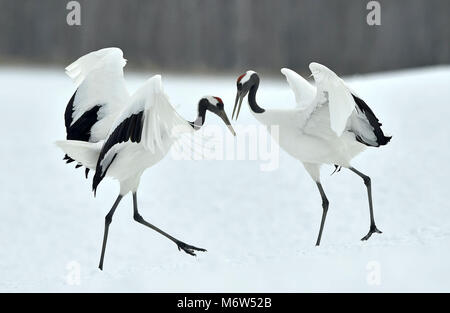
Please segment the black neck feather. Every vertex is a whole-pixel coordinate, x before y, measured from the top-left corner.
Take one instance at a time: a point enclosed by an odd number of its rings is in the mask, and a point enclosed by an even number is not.
[[[250,89],[248,96],[248,99],[249,105],[251,109],[254,113],[262,113],[266,111],[258,105],[256,101],[256,94],[259,87],[259,79],[257,79]]]
[[[206,106],[205,99],[203,99],[199,102],[198,107],[198,114],[196,120],[192,122],[189,121],[188,123],[196,130],[200,129],[203,125],[205,120],[206,114]]]

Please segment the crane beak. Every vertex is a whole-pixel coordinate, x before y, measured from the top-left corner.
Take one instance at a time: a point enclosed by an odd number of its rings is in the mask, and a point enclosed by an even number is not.
[[[226,114],[224,110],[222,110],[217,113],[217,114],[223,121],[227,126],[230,131],[233,135],[234,136],[236,136],[236,134]]]
[[[234,117],[236,110],[238,101],[240,97],[239,96],[239,91],[237,91],[236,98],[235,97],[235,102],[232,114],[232,119],[234,119]]]
[[[239,115],[243,99],[245,98],[246,94],[246,92],[242,92],[238,90],[236,95],[234,109],[233,108],[232,118],[233,120],[235,113],[236,113],[236,116],[235,120],[237,120]],[[237,110],[237,114],[236,112],[236,108]]]

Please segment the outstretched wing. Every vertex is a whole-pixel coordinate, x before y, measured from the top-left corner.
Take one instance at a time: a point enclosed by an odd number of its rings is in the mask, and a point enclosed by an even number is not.
[[[143,138],[143,144],[145,148],[153,153],[158,149],[163,150],[167,149],[167,144],[170,144],[182,134],[189,132],[193,132],[193,127],[175,111],[163,89],[160,75],[155,75],[137,92],[134,98],[139,105],[145,107],[144,115]]]
[[[296,101],[299,108],[304,108],[308,106],[314,98],[316,94],[316,89],[305,79],[300,75],[294,71],[287,68],[282,68],[281,73],[286,77],[287,81],[293,92],[295,96]]]
[[[320,102],[320,97],[327,96],[330,116],[330,125],[332,130],[339,136],[346,130],[354,133],[357,141],[368,146],[378,147],[382,145],[386,145],[390,140],[391,136],[385,136],[381,127],[382,125],[368,105],[360,98],[332,71],[323,65],[316,63],[311,63],[310,68],[317,85],[317,93],[316,102]]]
[[[179,116],[170,103],[167,96],[162,89],[161,76],[157,74],[144,84],[133,96],[128,107],[123,110],[119,117],[114,123],[98,158],[95,175],[93,181],[93,190],[96,191],[98,185],[105,176],[109,168],[125,143],[132,143],[139,144],[145,149],[152,153],[156,153],[158,149],[165,151],[169,149],[173,141],[181,134],[187,132],[192,132],[193,128],[184,119]]]
[[[341,136],[346,127],[349,118],[354,111],[356,104],[350,91],[341,78],[340,78],[332,71],[323,65],[316,63],[311,63],[309,66],[316,83],[317,92],[315,101],[320,102],[319,98],[327,97],[328,101],[330,117],[330,123],[331,129],[335,132],[337,136]]]
[[[73,79],[77,85],[77,89],[71,98],[66,108],[65,115],[65,123],[68,140],[76,140],[92,142],[97,142],[106,138],[112,124],[123,107],[127,105],[129,100],[129,95],[125,85],[123,74],[123,68],[126,63],[122,51],[118,48],[105,48],[88,54],[81,57],[66,68],[67,75]]]

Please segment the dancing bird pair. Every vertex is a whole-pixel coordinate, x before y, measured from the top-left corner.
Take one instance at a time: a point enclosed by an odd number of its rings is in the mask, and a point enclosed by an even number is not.
[[[105,218],[104,235],[99,266],[102,270],[110,223],[121,199],[131,191],[133,198],[134,220],[156,231],[174,242],[180,250],[194,256],[196,251],[207,251],[182,242],[147,221],[138,212],[137,191],[142,173],[165,157],[171,146],[185,134],[192,134],[203,126],[208,111],[220,117],[232,133],[236,134],[225,112],[223,100],[216,96],[205,96],[198,101],[197,118],[193,121],[186,121],[175,111],[163,89],[160,74],[148,79],[131,97],[125,85],[123,70],[126,63],[120,48],[105,48],[88,54],[80,58],[66,68],[66,73],[75,81],[77,88],[65,110],[66,140],[56,143],[66,154],[64,158],[67,163],[77,162],[76,167],[85,166],[86,179],[90,170],[95,170],[92,186],[94,194],[105,175],[116,179],[120,182],[120,192],[110,211]],[[281,70],[293,91],[297,104],[296,109],[280,109],[266,110],[257,105],[256,96],[260,80],[257,72],[249,71],[237,78],[237,91],[232,118],[238,118],[243,100],[247,95],[251,112],[259,122],[268,127],[276,125],[280,128],[275,140],[288,154],[301,161],[316,184],[321,195],[323,212],[316,246],[320,243],[329,203],[320,181],[320,167],[324,164],[334,165],[337,169],[348,168],[362,178],[367,188],[370,216],[370,230],[361,240],[368,240],[373,233],[381,233],[376,226],[374,218],[370,177],[351,166],[350,161],[367,146],[378,147],[387,144],[391,138],[384,135],[379,121],[367,104],[350,89],[333,71],[317,63],[310,63],[310,69],[316,83],[315,87],[295,72],[285,68]]]

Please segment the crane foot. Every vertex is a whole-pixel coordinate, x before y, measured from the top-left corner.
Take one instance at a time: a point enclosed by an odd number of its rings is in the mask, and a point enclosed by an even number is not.
[[[180,241],[179,241],[177,242],[176,243],[180,252],[182,250],[186,253],[193,256],[197,256],[196,255],[194,251],[198,251],[205,252],[208,250],[202,248],[198,248],[194,246],[192,246]]]
[[[381,233],[379,234],[383,233],[379,230],[377,228],[375,225],[371,225],[370,229],[367,235],[362,238],[361,240],[364,241],[368,240],[370,238],[373,233]]]

